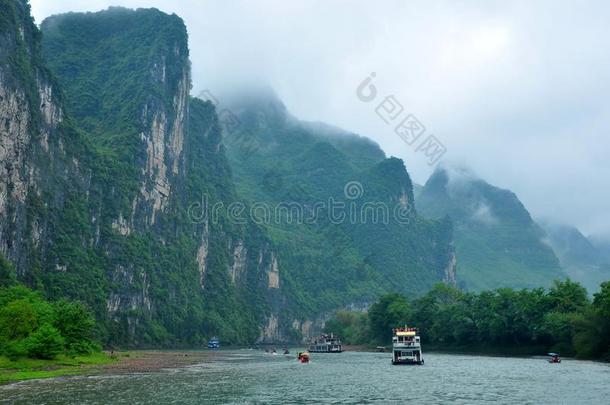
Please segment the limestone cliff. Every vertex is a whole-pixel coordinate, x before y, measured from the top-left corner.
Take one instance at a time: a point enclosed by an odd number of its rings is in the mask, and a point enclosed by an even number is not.
[[[98,13],[72,13],[46,18],[39,31],[32,22],[26,0],[0,0],[0,254],[15,264],[19,280],[44,292],[49,298],[70,297],[87,302],[95,311],[105,343],[129,345],[201,344],[214,335],[230,343],[293,341],[319,331],[332,311],[351,305],[362,306],[384,292],[397,290],[416,293],[439,281],[456,282],[450,223],[424,220],[413,211],[407,212],[410,222],[402,224],[330,224],[323,219],[309,228],[268,227],[248,217],[235,222],[226,210],[234,201],[243,204],[246,212],[252,201],[312,203],[332,196],[351,199],[343,194],[346,181],[357,180],[364,184],[365,197],[353,204],[381,202],[404,209],[413,198],[411,181],[401,160],[386,157],[376,144],[361,137],[338,135],[335,130],[294,120],[279,101],[261,103],[256,97],[244,98],[247,104],[235,109],[243,125],[265,149],[249,162],[237,155],[245,149],[224,133],[214,104],[189,97],[191,82],[187,30],[181,18],[152,9],[111,8]],[[275,169],[281,178],[276,188],[260,180]],[[271,165],[281,158],[289,167]]]

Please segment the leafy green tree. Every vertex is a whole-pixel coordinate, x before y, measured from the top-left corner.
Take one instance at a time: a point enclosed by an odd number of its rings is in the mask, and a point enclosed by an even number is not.
[[[417,326],[420,329],[423,339],[446,343],[471,340],[475,334],[474,320],[473,314],[469,312],[466,304],[472,297],[465,294],[457,289],[442,283],[437,283],[426,295],[414,301],[413,305],[414,311],[414,319]]]
[[[444,284],[437,284],[426,294],[410,302],[398,294],[389,294],[381,297],[369,310],[367,322],[360,322],[364,315],[345,311],[337,313],[327,324],[327,331],[339,332],[343,336],[354,339],[354,331],[365,331],[361,341],[371,343],[388,342],[392,328],[406,323],[418,327],[424,341],[449,346],[469,346],[475,349],[484,346],[501,348],[516,347],[555,351],[565,354],[575,354],[583,358],[601,358],[610,361],[610,282],[602,283],[600,291],[594,295],[593,303],[589,301],[585,290],[580,284],[568,280],[556,281],[550,290],[544,288],[515,290],[507,288],[485,291],[478,294],[468,293]]]
[[[371,337],[374,341],[381,342],[388,342],[392,335],[391,329],[397,327],[407,324],[411,318],[411,308],[405,297],[399,294],[392,293],[382,296],[379,301],[372,305],[368,313]]]
[[[44,359],[53,359],[59,354],[63,352],[65,345],[65,340],[57,329],[48,324],[44,324],[24,340],[23,344],[27,352],[29,357]]]
[[[100,346],[94,338],[95,323],[91,314],[83,304],[61,300],[52,304],[43,299],[40,294],[20,285],[9,287],[0,288],[0,354],[5,355],[12,359],[26,356],[47,359],[53,358],[61,353],[76,354],[83,354],[98,350]]]
[[[55,315],[54,320],[54,326],[61,334],[65,341],[66,347],[69,352],[77,354],[86,354],[95,350],[97,346],[94,342],[94,336],[95,320],[87,308],[82,303],[76,302],[70,302],[66,300],[60,300],[53,305]]]
[[[37,327],[37,316],[33,305],[26,300],[22,299],[13,301],[12,301],[0,309],[0,332],[7,341],[25,338]]]
[[[574,323],[578,316],[576,313],[565,313],[554,311],[545,314],[542,325],[542,330],[548,335],[548,342],[552,344],[551,351],[562,353],[564,354],[573,353],[573,349],[572,345],[574,337]]]
[[[366,343],[369,336],[368,335],[367,315],[364,313],[344,311],[340,311],[335,314],[335,316],[326,322],[324,331],[327,333],[334,333],[339,335],[344,343],[351,344],[361,344]]]
[[[549,298],[554,309],[561,312],[575,312],[581,310],[588,305],[589,302],[586,289],[580,284],[569,279],[568,279],[564,281],[555,280],[554,283],[549,292]]]
[[[601,284],[599,292],[594,294],[593,304],[594,308],[598,311],[599,315],[603,317],[608,321],[610,321],[610,281],[607,281]]]
[[[610,280],[601,284],[600,291],[594,295],[593,303],[585,312],[576,317],[574,324],[575,329],[574,344],[578,356],[585,358],[597,358],[602,357],[610,362]]]

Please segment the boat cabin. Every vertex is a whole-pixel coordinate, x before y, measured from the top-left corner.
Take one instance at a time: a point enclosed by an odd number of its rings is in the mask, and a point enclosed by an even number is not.
[[[220,342],[218,338],[216,337],[214,337],[208,341],[207,346],[210,349],[219,349],[220,347]]]
[[[421,339],[416,328],[411,328],[405,327],[403,328],[397,328],[393,329],[393,336],[392,340],[393,346],[393,353],[392,364],[415,364],[422,365],[424,362],[421,347]]]
[[[308,347],[309,352],[320,353],[342,353],[343,349],[341,341],[338,336],[332,334],[323,334],[316,338],[311,341]]]

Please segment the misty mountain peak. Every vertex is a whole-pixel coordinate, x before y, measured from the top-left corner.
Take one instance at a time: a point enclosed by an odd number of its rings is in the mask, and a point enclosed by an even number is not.
[[[221,90],[218,94],[219,102],[236,113],[240,113],[244,110],[273,110],[279,113],[286,114],[287,110],[284,104],[275,90],[270,85],[264,84],[259,85],[255,84],[248,84],[229,90]]]
[[[532,219],[525,207],[513,192],[493,186],[480,178],[468,168],[445,166],[438,168],[429,179],[419,194],[416,202],[418,209],[423,215],[434,219],[449,216],[455,224],[456,249],[462,276],[468,288],[496,287],[504,281],[497,275],[508,276],[521,280],[522,286],[539,285],[561,275],[558,261],[551,248],[543,242],[544,233]],[[485,263],[480,262],[483,257]]]

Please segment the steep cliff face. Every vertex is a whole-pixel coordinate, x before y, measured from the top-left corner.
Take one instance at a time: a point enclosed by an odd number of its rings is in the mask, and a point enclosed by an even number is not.
[[[33,273],[26,274],[27,269],[40,270],[40,256],[35,253],[48,250],[54,220],[61,216],[60,212],[72,201],[74,190],[87,180],[87,174],[81,171],[80,163],[73,150],[84,147],[82,138],[65,119],[58,88],[41,60],[40,49],[40,34],[29,15],[29,7],[26,2],[7,1],[0,2],[2,13],[0,21],[0,93],[0,189],[0,253],[12,261],[20,275],[34,281]],[[57,184],[73,184],[73,188],[56,189]],[[55,262],[52,267],[57,271],[62,271],[61,263]]]
[[[0,138],[0,253],[17,265],[19,279],[43,290],[51,297],[68,296],[85,300],[95,309],[106,341],[125,344],[200,343],[214,334],[234,343],[254,341],[277,301],[271,279],[279,273],[277,259],[264,234],[253,223],[231,224],[223,214],[214,219],[192,209],[202,202],[227,205],[235,199],[230,170],[224,157],[217,115],[213,105],[189,98],[190,76],[186,30],[180,18],[152,10],[113,9],[94,14],[71,14],[49,18],[42,24],[44,42],[33,24],[25,1],[3,1],[0,40],[0,113],[1,121]]]
[[[259,207],[260,221],[268,232],[277,251],[279,272],[269,272],[269,287],[277,287],[286,299],[280,318],[268,317],[262,333],[270,340],[292,330],[295,336],[318,332],[331,312],[351,306],[364,307],[385,292],[399,291],[413,296],[425,292],[436,282],[456,283],[456,265],[450,220],[424,220],[415,209],[411,180],[403,162],[395,158],[387,158],[378,145],[367,139],[323,124],[302,122],[291,116],[278,98],[270,90],[258,88],[220,98],[223,107],[236,116],[237,127],[225,126],[225,142],[228,156],[238,190],[248,204]]]
[[[127,10],[115,7],[99,13],[74,13],[47,18],[41,26],[43,36],[32,23],[26,1],[1,0],[0,42],[0,253],[16,265],[19,280],[40,289],[52,298],[66,296],[86,301],[94,308],[106,342],[135,345],[184,343],[199,344],[215,334],[232,343],[291,340],[319,331],[333,309],[366,305],[383,292],[397,290],[417,294],[438,281],[455,282],[455,267],[450,222],[424,220],[414,211],[412,185],[402,161],[387,158],[375,143],[320,124],[303,123],[291,117],[278,100],[261,101],[259,97],[246,97],[236,111],[254,143],[229,133],[224,146],[220,118],[213,104],[188,97],[191,84],[186,28],[180,18],[152,9]],[[294,228],[281,223],[261,222],[250,214],[256,203],[301,203],[308,213],[315,201],[326,201],[330,196],[361,210],[368,204],[381,203],[404,214],[405,223],[336,223],[326,212],[313,223]],[[364,196],[347,194],[346,184],[352,180],[364,187]],[[251,159],[243,156],[258,142],[261,151]],[[238,219],[230,207],[243,206]],[[275,212],[286,218],[289,206]]]
[[[134,12],[118,7],[99,13],[58,15],[46,19],[41,26],[44,33],[43,50],[50,67],[56,74],[67,95],[67,107],[90,137],[91,141],[124,167],[111,173],[118,178],[123,201],[116,211],[112,226],[124,234],[145,230],[156,224],[158,215],[167,212],[172,192],[178,187],[184,167],[183,150],[188,117],[190,74],[186,28],[178,16],[168,16],[156,10],[141,10]]]

